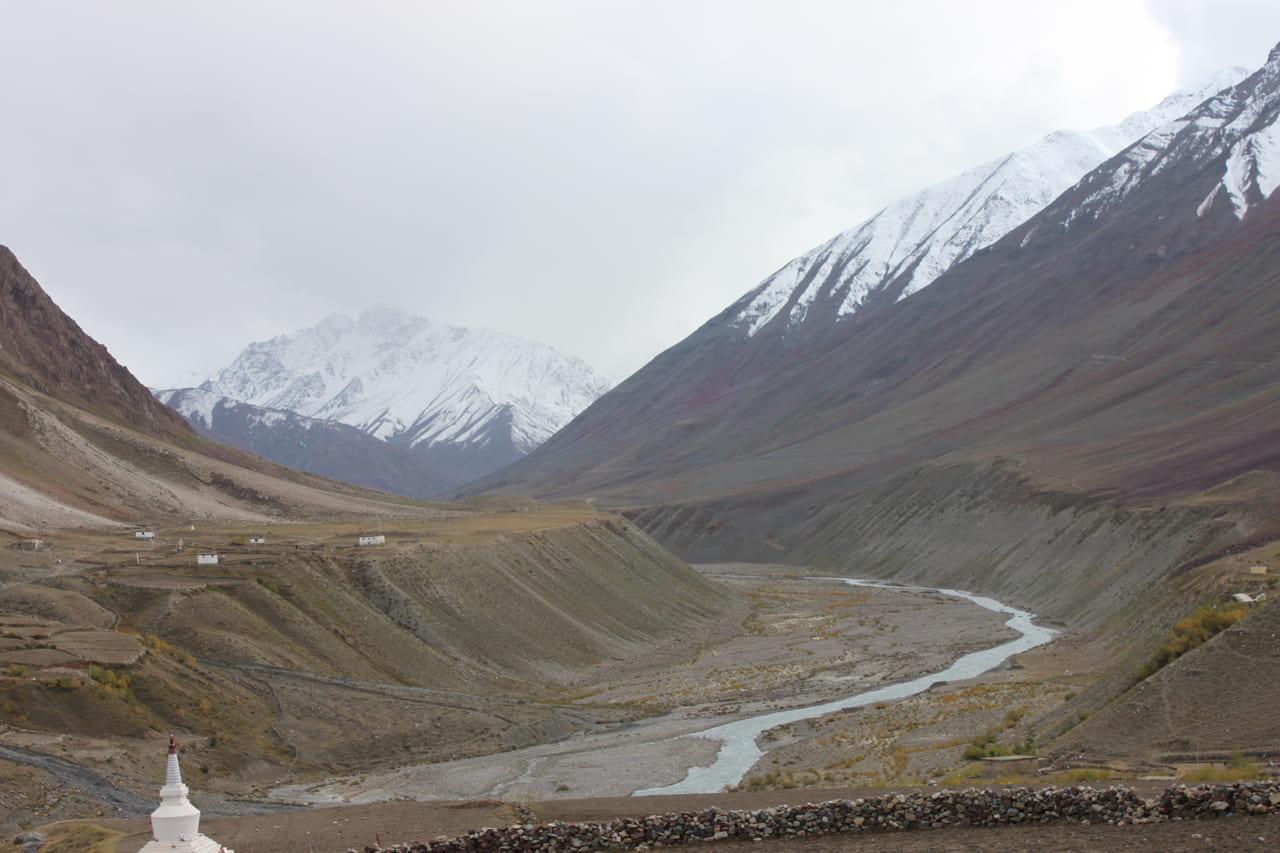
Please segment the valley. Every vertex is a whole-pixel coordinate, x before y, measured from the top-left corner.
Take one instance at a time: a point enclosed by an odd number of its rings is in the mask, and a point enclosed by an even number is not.
[[[1179,94],[1109,130],[1057,134],[899,202],[785,266],[611,390],[585,366],[526,340],[501,340],[379,307],[255,344],[210,382],[159,399],[63,312],[7,248],[0,256],[0,836],[48,827],[48,852],[132,853],[170,735],[200,805],[243,853],[384,843],[378,828],[344,826],[394,815],[395,834],[435,827],[754,802],[822,791],[947,790],[972,784],[1274,780],[1280,748],[1280,679],[1275,678],[1280,574],[1280,177],[1280,46],[1257,71]],[[691,793],[673,785],[717,756],[717,727],[755,728],[732,742],[744,765]],[[1280,806],[1280,791],[1270,791],[1241,796],[1244,812]],[[977,653],[1002,662],[945,674]],[[431,820],[418,820],[403,802],[422,800]],[[1040,629],[1005,621],[1035,613]]]
[[[388,679],[371,669],[325,663],[334,654],[316,643],[305,660],[299,644],[258,646],[234,659],[206,653],[233,628],[249,644],[258,628],[219,625],[214,614],[184,641],[194,661],[142,635],[143,659],[108,668],[128,675],[136,692],[154,678],[153,665],[175,664],[240,712],[200,707],[197,695],[179,703],[187,718],[144,718],[155,707],[135,708],[135,730],[86,730],[81,722],[42,732],[30,715],[0,733],[0,790],[8,803],[29,805],[7,819],[47,826],[53,818],[82,818],[117,835],[121,850],[142,837],[144,819],[115,820],[101,789],[73,782],[29,760],[31,755],[51,756],[98,774],[138,803],[150,802],[164,732],[177,728],[189,785],[218,836],[255,849],[294,850],[370,842],[366,822],[398,828],[429,820],[453,833],[508,814],[505,821],[596,813],[643,814],[710,801],[705,794],[617,800],[639,787],[677,782],[688,765],[709,763],[717,748],[710,741],[680,737],[728,720],[827,700],[940,670],[959,655],[1009,639],[1004,617],[941,593],[850,586],[813,578],[811,570],[774,564],[706,564],[697,573],[717,589],[719,603],[689,631],[634,645],[626,657],[604,657],[557,680],[506,675],[484,684],[476,672],[447,686]],[[978,766],[961,755],[980,736],[1005,744],[1047,740],[1054,720],[1068,714],[1084,721],[1077,701],[1111,669],[1102,646],[1069,629],[1055,643],[1017,655],[1010,665],[967,682],[936,685],[915,696],[771,728],[760,740],[766,754],[722,803],[767,803],[914,786],[975,784]],[[268,535],[280,549],[335,547],[349,559],[387,559],[426,543],[502,548],[500,540],[532,535],[552,538],[603,518],[585,505],[568,506],[466,515],[396,528],[397,537],[423,539],[354,552],[351,526],[303,524]],[[182,596],[266,573],[273,551],[259,547],[213,568],[169,565],[172,556],[153,555],[153,565],[116,565],[109,586]],[[1095,757],[1076,762],[1050,746],[1047,780],[1132,780],[1144,774],[1194,771],[1140,750],[1098,761],[1099,732],[1123,739],[1129,732],[1104,722],[1091,730]],[[6,597],[21,593],[28,609],[48,609],[55,598],[68,616],[78,583],[67,572],[16,582],[18,562],[31,574],[35,563],[8,555]],[[1230,585],[1260,554],[1247,552],[1189,573]],[[60,695],[88,694],[110,686],[69,668],[84,683]],[[120,534],[80,533],[84,546],[119,545]],[[317,822],[301,804],[332,806],[335,820]],[[136,630],[157,625],[149,608],[138,608],[132,617]],[[110,612],[123,600],[93,592],[84,596]],[[274,574],[298,595],[308,580],[299,575]],[[332,626],[355,637],[361,620],[345,618]],[[67,676],[31,666],[22,679]],[[81,706],[82,721],[104,720],[100,711]],[[273,642],[300,629],[279,623]],[[14,702],[12,671],[4,686],[7,703]],[[241,528],[204,532],[237,539]],[[546,650],[542,643],[523,647],[522,657]],[[100,653],[82,644],[71,648],[91,658]],[[57,649],[62,629],[41,643]],[[83,551],[78,564],[105,556]],[[137,692],[144,705],[159,692]],[[408,811],[402,800],[429,802]]]
[[[711,759],[715,746],[677,737],[724,720],[807,704],[910,678],[1008,636],[1000,618],[969,603],[931,593],[862,588],[813,580],[799,568],[734,564],[700,567],[720,602],[681,634],[632,644],[628,655],[605,657],[557,679],[479,672],[472,653],[459,680],[392,678],[345,661],[276,611],[269,646],[254,637],[267,631],[246,620],[229,623],[226,603],[197,619],[211,592],[245,601],[243,588],[267,589],[260,579],[275,578],[284,595],[300,596],[307,577],[278,569],[286,551],[346,547],[348,559],[385,559],[425,543],[498,548],[496,540],[525,535],[551,536],[601,521],[600,514],[580,506],[469,515],[400,526],[392,535],[422,539],[351,554],[352,528],[303,524],[267,532],[272,546],[226,546],[231,556],[216,567],[176,566],[168,531],[160,530],[145,560],[136,548],[122,560],[121,535],[83,531],[38,556],[55,554],[42,574],[29,554],[6,558],[5,603],[43,614],[20,631],[41,647],[12,652],[3,686],[6,705],[17,719],[0,734],[0,745],[86,766],[144,802],[154,786],[155,757],[148,748],[177,727],[191,781],[208,813],[248,813],[282,803],[370,803],[401,798],[523,801],[624,795],[642,786],[677,781],[692,757]],[[892,703],[791,726],[767,735],[769,766],[743,785],[752,788],[782,765],[792,784],[877,784],[903,778]],[[955,685],[930,691],[936,710],[929,761],[912,768],[922,780],[952,766],[967,735],[999,724],[1010,695],[1045,705],[1061,701],[1061,686],[1014,683],[1008,686]],[[64,779],[46,777],[37,787],[54,806],[43,818],[110,817],[110,807]],[[34,696],[72,697],[86,726],[39,717]],[[27,790],[43,772],[5,752],[5,791],[21,778]],[[70,644],[59,638],[80,633],[73,616],[99,627],[98,644]],[[363,628],[348,604],[331,629],[356,637]],[[127,710],[108,693],[122,675],[133,692]],[[549,646],[535,637],[520,650],[522,659],[545,654]],[[232,529],[195,531],[204,538],[240,539],[244,533]],[[110,656],[121,640],[133,640],[132,660]],[[34,654],[80,656],[40,667]],[[201,688],[176,702],[178,683],[193,681]],[[75,573],[57,566],[76,546]],[[8,821],[30,822],[39,813],[9,813]],[[834,757],[831,742],[858,744]],[[117,675],[100,681],[89,673],[105,670]],[[205,598],[202,609],[179,600]]]
[[[484,572],[485,560],[555,547],[559,573],[573,564],[571,548],[590,553],[601,547],[601,528],[633,538],[634,529],[580,505],[520,512],[464,514],[385,532],[396,543],[362,550],[353,546],[355,526],[305,525],[268,530],[266,545],[247,546],[240,530],[159,531],[155,542],[131,544],[131,534],[80,532],[52,542],[38,553],[7,551],[0,600],[14,614],[4,621],[4,707],[18,725],[5,742],[30,749],[59,743],[63,753],[81,751],[144,792],[148,774],[119,745],[174,727],[192,731],[187,740],[219,792],[264,795],[272,784],[483,755],[594,734],[659,714],[675,732],[756,711],[798,705],[911,676],[943,664],[957,652],[997,640],[1003,630],[981,610],[939,597],[825,587],[779,567],[715,567],[692,579],[675,574],[687,614],[678,633],[635,623],[596,637],[567,621],[555,626],[556,594],[509,575],[484,579],[488,595],[462,587],[458,573]],[[625,553],[609,535],[615,589],[574,603],[579,608],[640,607],[647,596],[616,571]],[[452,603],[415,604],[406,563],[415,556],[419,572],[425,570]],[[196,566],[191,536],[223,541],[218,566]],[[949,640],[930,651],[896,640],[947,623]],[[448,626],[422,624],[421,617],[456,607],[458,619]],[[594,772],[618,780],[607,761]],[[632,562],[655,559],[639,548]],[[669,591],[650,591],[655,606]],[[545,609],[528,601],[546,594]]]

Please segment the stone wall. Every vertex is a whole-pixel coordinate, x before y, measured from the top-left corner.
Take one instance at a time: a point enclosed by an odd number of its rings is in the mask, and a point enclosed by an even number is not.
[[[997,825],[1065,821],[1082,824],[1101,823],[1116,825],[1239,814],[1280,813],[1280,781],[1169,788],[1152,800],[1144,800],[1129,788],[1056,787],[992,789],[903,794],[752,810],[709,809],[692,813],[676,813],[598,823],[555,823],[480,829],[463,836],[420,843],[353,849],[347,853],[560,853],[564,851],[626,849],[727,839],[755,841],[842,832]]]

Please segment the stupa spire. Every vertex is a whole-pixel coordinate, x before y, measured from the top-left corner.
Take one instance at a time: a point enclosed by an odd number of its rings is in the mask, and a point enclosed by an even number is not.
[[[170,735],[166,769],[166,776],[165,783],[161,790],[162,802],[167,791],[180,791],[180,796],[185,799],[189,789],[183,784],[178,759],[178,754],[175,736]]]

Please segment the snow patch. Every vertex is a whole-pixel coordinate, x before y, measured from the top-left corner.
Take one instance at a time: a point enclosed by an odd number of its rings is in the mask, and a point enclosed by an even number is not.
[[[1237,219],[1243,219],[1249,208],[1249,192],[1254,189],[1264,198],[1269,197],[1280,182],[1280,131],[1272,124],[1236,142],[1227,158],[1225,172],[1220,186],[1225,189],[1232,202]]]

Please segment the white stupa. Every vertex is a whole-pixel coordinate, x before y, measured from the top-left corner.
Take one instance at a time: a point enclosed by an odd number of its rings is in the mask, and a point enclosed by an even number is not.
[[[199,832],[200,811],[188,801],[188,788],[182,781],[178,762],[176,741],[171,735],[168,750],[165,785],[160,789],[161,803],[151,814],[153,837],[138,853],[235,853]]]

